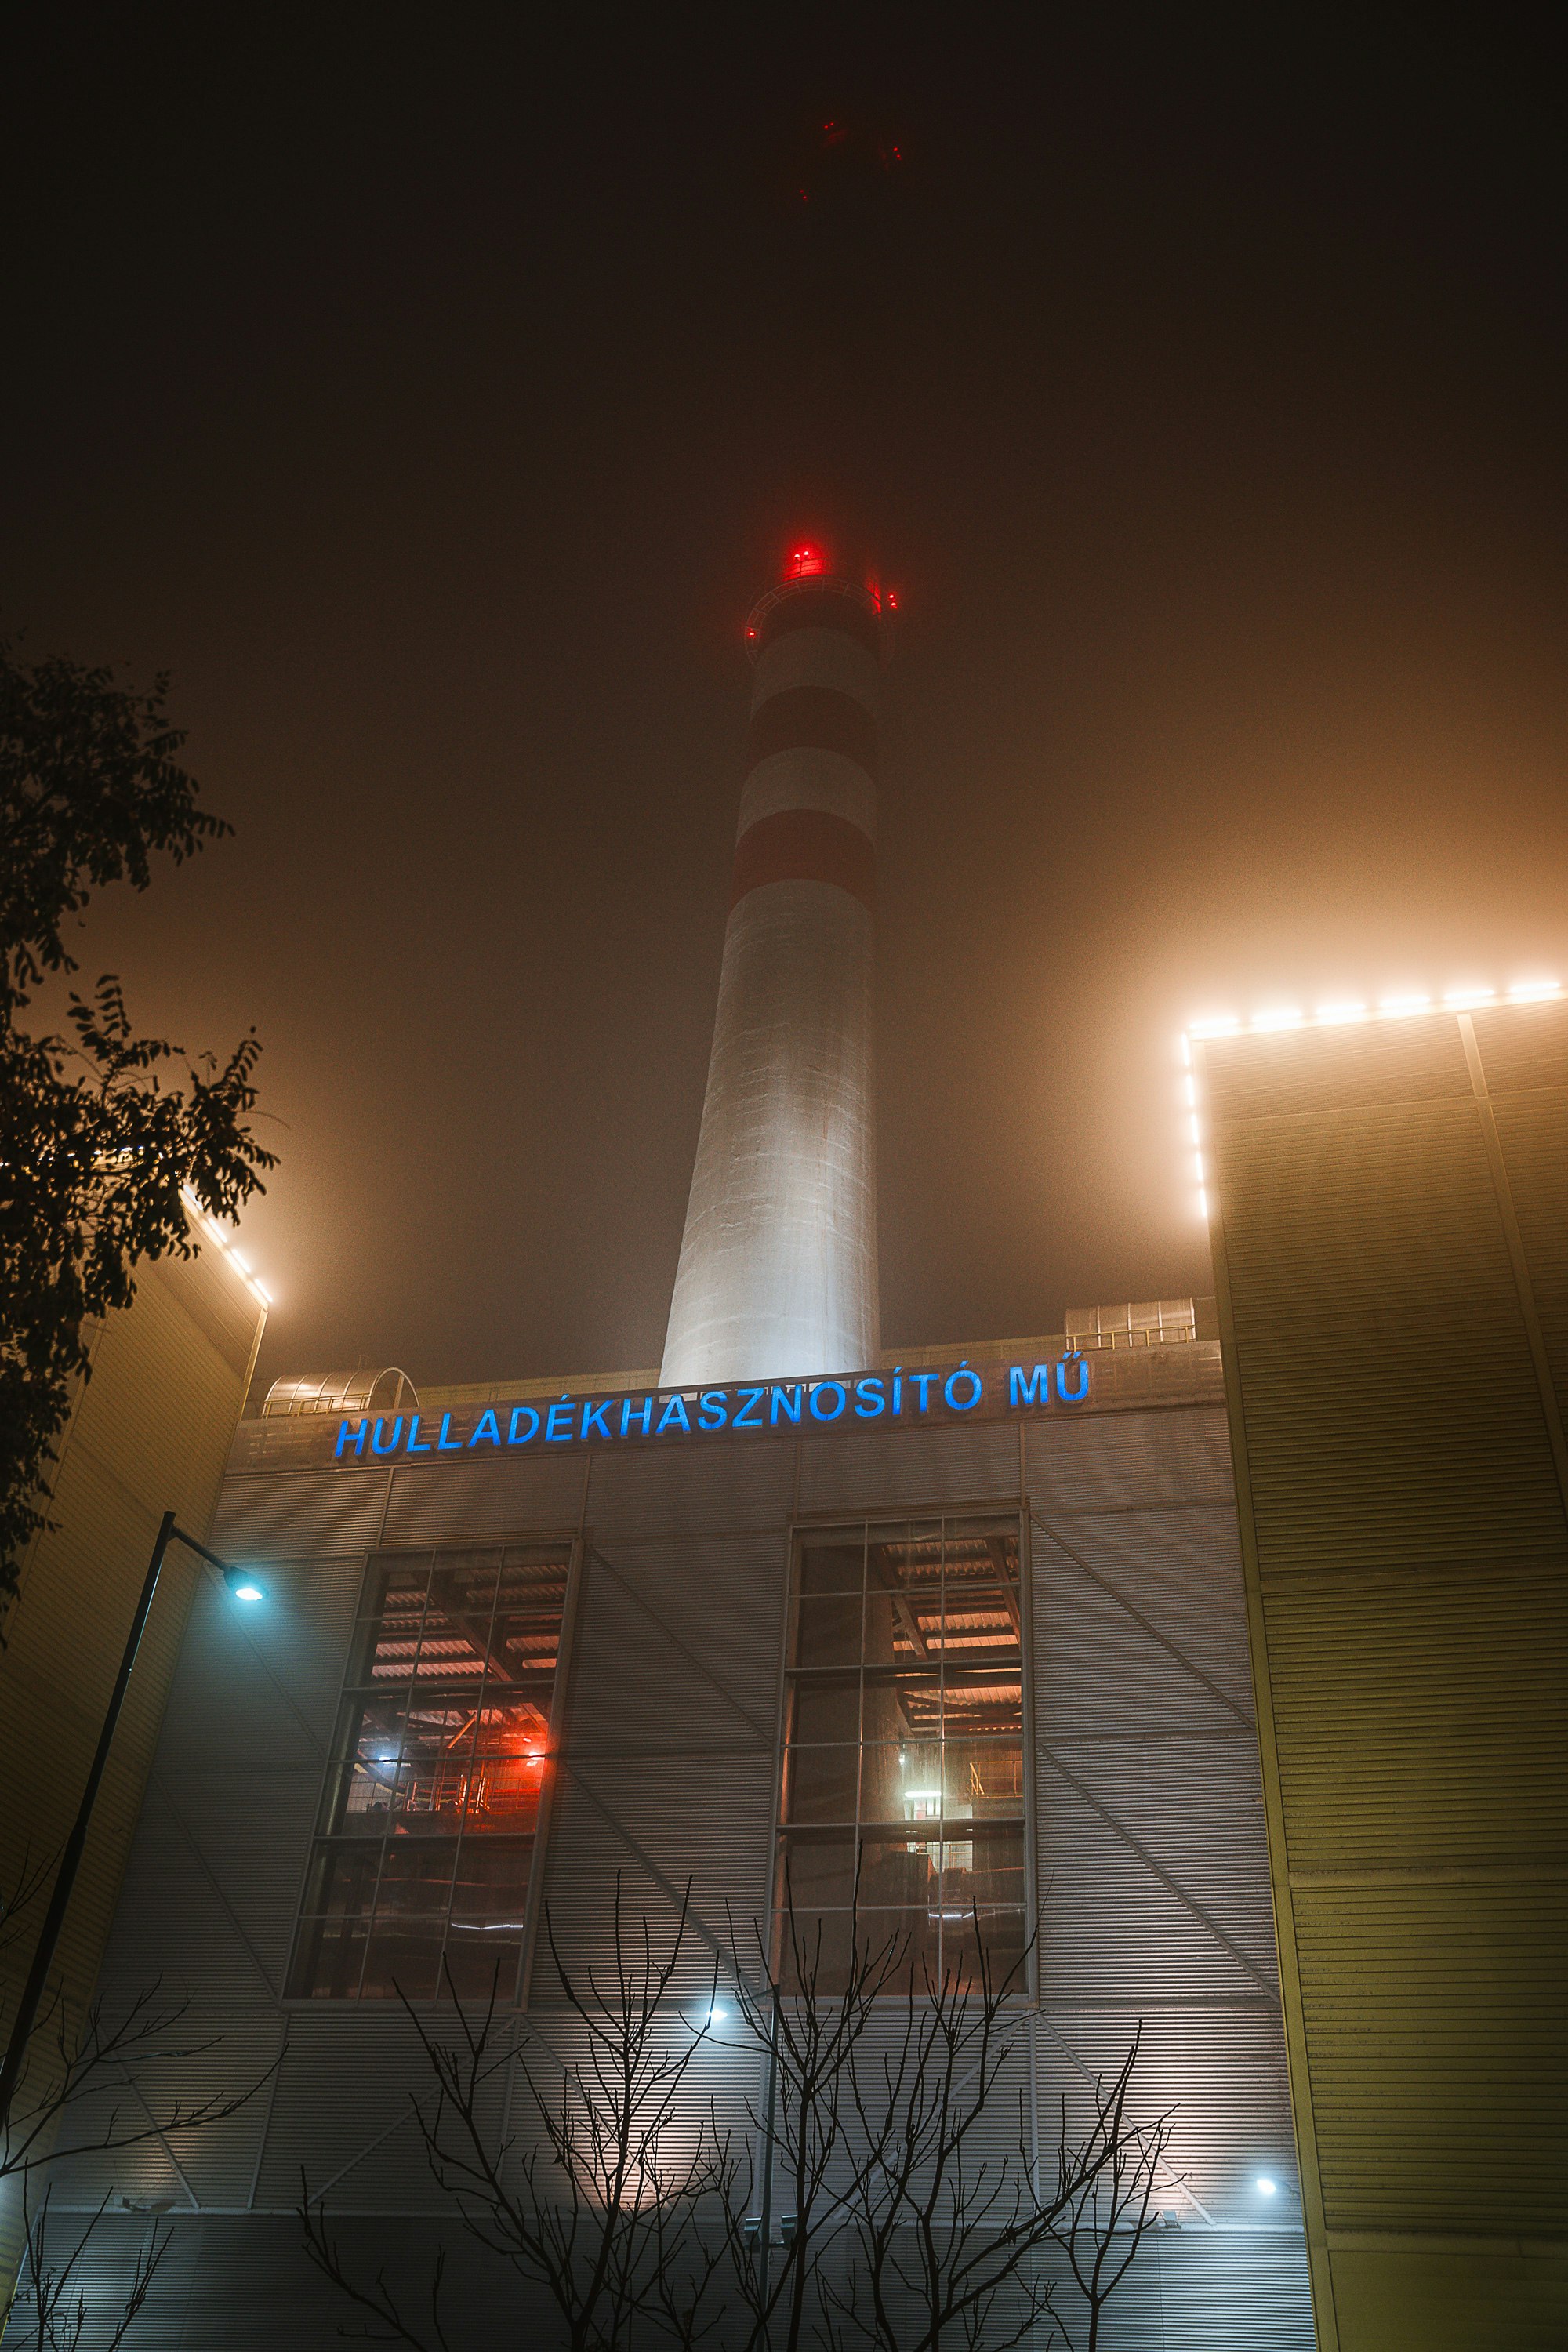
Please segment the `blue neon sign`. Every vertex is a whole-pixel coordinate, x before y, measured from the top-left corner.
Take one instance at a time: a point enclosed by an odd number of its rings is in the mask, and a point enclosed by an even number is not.
[[[894,1368],[891,1371],[605,1396],[560,1398],[488,1406],[469,1412],[366,1417],[340,1422],[333,1459],[347,1464],[570,1446],[702,1438],[898,1421],[962,1421],[980,1410],[982,1417],[1071,1409],[1087,1402],[1091,1388],[1089,1360],[1071,1349],[1052,1362],[984,1368],[963,1361],[949,1371]]]

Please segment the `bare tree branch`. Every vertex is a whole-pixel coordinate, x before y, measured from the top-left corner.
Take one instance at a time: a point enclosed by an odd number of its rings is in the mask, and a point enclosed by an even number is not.
[[[635,1934],[625,1918],[616,1883],[614,1967],[603,1979],[592,1968],[580,1982],[564,1962],[547,1913],[546,1935],[565,2008],[582,2037],[579,2055],[553,2061],[537,2033],[513,2051],[507,2022],[498,2028],[496,1985],[481,2011],[466,2007],[447,1978],[452,2007],[441,2012],[445,2033],[405,2001],[435,2090],[414,2105],[431,2174],[470,2236],[554,2308],[572,2352],[621,2352],[639,2319],[683,2347],[701,2343],[723,2315],[710,2305],[724,2257],[695,2227],[702,2201],[720,2200],[733,2161],[722,2135],[704,2116],[689,2152],[674,2156],[668,2144],[683,2124],[690,2070],[707,2035],[671,2000],[688,1934],[689,1889],[668,1949],[656,1953],[646,1919]],[[303,2187],[301,2209],[308,2253],[320,2269],[392,2334],[368,2338],[446,2352],[438,2281],[432,2285],[429,2323],[413,2318],[382,2273],[368,2286],[352,2273],[321,2201]],[[500,2136],[490,2116],[486,2086],[507,2065],[516,2067],[535,2144]]]

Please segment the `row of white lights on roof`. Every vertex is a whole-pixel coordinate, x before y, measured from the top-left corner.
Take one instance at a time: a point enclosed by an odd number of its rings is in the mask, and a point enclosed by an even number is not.
[[[1494,1005],[1547,1001],[1563,997],[1563,984],[1552,979],[1518,983],[1505,992],[1479,988],[1461,988],[1446,992],[1440,999],[1412,993],[1384,998],[1374,1005],[1362,1002],[1330,1003],[1309,1013],[1298,1008],[1270,1008],[1245,1022],[1233,1015],[1194,1020],[1181,1038],[1182,1055],[1186,1073],[1184,1087],[1194,1159],[1199,1212],[1206,1222],[1208,1207],[1195,1081],[1192,1074],[1191,1040],[1354,1024],[1377,1019],[1409,1017],[1436,1011],[1456,1012]]]
[[[193,1192],[187,1188],[183,1191],[183,1197],[190,1216],[218,1248],[224,1250],[249,1286],[266,1306],[273,1304],[271,1295],[252,1270],[248,1262],[232,1244],[218,1223],[206,1213]]]
[[[1473,987],[1450,991],[1437,1000],[1424,994],[1406,994],[1385,998],[1374,1005],[1358,1002],[1327,1004],[1309,1013],[1296,1008],[1275,1008],[1263,1011],[1246,1023],[1232,1015],[1198,1020],[1190,1024],[1187,1037],[1205,1038],[1362,1022],[1371,1019],[1405,1017],[1436,1010],[1457,1011],[1496,1004],[1549,1000],[1563,995],[1562,984],[1552,979],[1520,983],[1505,992]],[[1184,1058],[1191,1060],[1184,1038]]]

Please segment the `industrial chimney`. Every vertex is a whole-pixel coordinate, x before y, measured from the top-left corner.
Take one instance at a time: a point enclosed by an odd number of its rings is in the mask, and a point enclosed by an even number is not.
[[[666,1386],[840,1372],[875,1364],[879,1343],[876,1225],[872,935],[879,675],[884,625],[882,595],[829,566],[820,551],[805,545],[792,551],[784,582],[763,595],[750,614],[746,640],[755,666],[746,781],[741,801],[731,903],[706,1098],[661,1373]]]

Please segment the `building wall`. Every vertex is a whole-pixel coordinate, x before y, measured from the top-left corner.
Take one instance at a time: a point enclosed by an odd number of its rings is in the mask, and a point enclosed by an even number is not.
[[[1213,1142],[1211,1192],[1292,2074],[1319,2331],[1325,2352],[1559,2345],[1568,2336],[1562,1973],[1568,1465],[1562,1432],[1568,1360],[1568,1015],[1542,1004],[1423,1017],[1207,1042],[1198,1050]]]
[[[407,2113],[423,2076],[407,2021],[384,2004],[289,2003],[281,1989],[367,1552],[378,1547],[575,1533],[583,1560],[543,1886],[563,1954],[580,1966],[611,1952],[610,1891],[661,1932],[689,1878],[697,1920],[687,1992],[701,1996],[729,1906],[742,1922],[766,1910],[776,1791],[784,1601],[792,1528],[866,1514],[1019,1508],[1026,1523],[1034,1654],[1034,1824],[1043,1914],[1039,1993],[1017,2059],[1048,2156],[1056,2102],[1120,2055],[1143,2021],[1142,2101],[1178,2111],[1161,2203],[1179,2224],[1150,2242],[1112,2341],[1196,2352],[1311,2345],[1304,2261],[1295,2210],[1265,2211],[1252,2185],[1260,2168],[1291,2180],[1288,2107],[1232,1491],[1215,1344],[1121,1353],[1099,1404],[1036,1420],[727,1440],[721,1449],[638,1447],[363,1470],[301,1465],[282,1436],[274,1466],[237,1470],[226,1485],[216,1539],[230,1556],[264,1564],[270,1604],[243,1620],[198,1592],[104,1976],[117,1996],[159,1975],[189,1986],[207,2053],[185,2068],[184,2087],[278,2069],[230,2123],[120,2165],[120,2190],[171,2203],[174,2265],[142,2326],[147,2352],[331,2342],[339,2311],[297,2251],[301,2166],[367,2254],[414,2263],[433,2242],[440,2207]],[[705,2090],[736,2120],[759,2085],[751,2054],[715,2053]],[[528,2030],[557,2038],[567,2029],[539,1968]],[[127,2216],[103,2240],[103,2265],[129,2261],[148,2223]],[[1016,2104],[997,2103],[998,2140],[1016,2127]],[[236,1455],[255,1462],[268,1440],[247,1433]],[[104,2185],[84,2170],[72,2189],[79,2202]]]
[[[192,1534],[206,1538],[265,1318],[259,1298],[221,1251],[208,1246],[190,1261],[168,1260],[143,1268],[133,1304],[103,1325],[60,1452],[50,1511],[57,1525],[35,1541],[5,1623],[0,1669],[0,1885],[8,1892],[46,1865],[38,1894],[15,1918],[16,1934],[0,1953],[0,2013],[9,2018],[27,1970],[48,1887],[47,1868],[71,1828],[163,1513],[173,1508]],[[110,1759],[58,1953],[68,2019],[79,2021],[97,1976],[145,1788],[197,1571],[190,1555],[169,1554]]]

